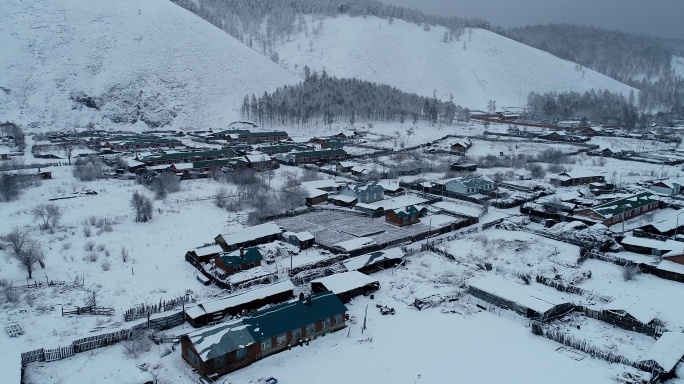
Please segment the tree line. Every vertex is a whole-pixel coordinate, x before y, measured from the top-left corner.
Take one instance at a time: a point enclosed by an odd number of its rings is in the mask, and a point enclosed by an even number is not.
[[[405,123],[407,120],[415,125],[420,119],[434,124],[439,123],[451,124],[455,120],[468,120],[470,111],[449,101],[442,101],[434,97],[430,98],[404,92],[390,86],[359,80],[355,78],[338,78],[328,76],[324,70],[320,76],[316,72],[304,67],[305,80],[297,85],[287,85],[277,89],[272,93],[265,92],[262,96],[245,96],[241,109],[243,119],[256,121],[260,124],[303,126],[321,123],[330,126],[335,123],[345,122],[353,125],[357,122],[380,121]]]

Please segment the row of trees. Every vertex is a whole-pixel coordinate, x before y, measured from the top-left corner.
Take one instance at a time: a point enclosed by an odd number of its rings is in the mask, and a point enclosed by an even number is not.
[[[375,0],[354,0],[343,2],[332,0],[300,0],[296,1],[284,0],[171,0],[185,8],[230,34],[230,35],[259,50],[265,55],[273,53],[275,45],[278,41],[283,41],[296,33],[317,34],[321,27],[314,22],[311,26],[304,15],[335,16],[339,14],[348,14],[352,16],[374,16],[385,19],[391,23],[394,19],[400,19],[423,26],[428,31],[430,26],[441,25],[447,27],[452,35],[460,36],[467,27],[489,28],[489,23],[482,19],[428,15],[416,10],[393,5],[384,4]]]
[[[454,104],[451,100],[445,102],[435,99],[404,92],[392,87],[354,79],[329,77],[324,70],[321,75],[304,68],[305,80],[298,85],[281,87],[271,94],[265,92],[261,97],[245,96],[241,110],[243,118],[255,121],[262,125],[272,124],[305,126],[321,122],[329,126],[337,122],[348,122],[353,125],[358,121],[383,121],[404,123],[407,119],[415,124],[420,120],[428,121],[433,124],[438,123],[451,124],[455,119],[468,121],[470,111]]]

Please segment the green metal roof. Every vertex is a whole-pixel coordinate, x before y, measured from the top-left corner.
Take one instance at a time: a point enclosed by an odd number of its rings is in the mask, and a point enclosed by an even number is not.
[[[650,192],[643,192],[638,194],[609,202],[594,207],[591,209],[606,218],[623,213],[630,210],[644,206],[659,200],[657,196]]]
[[[311,147],[304,145],[300,145],[294,144],[296,145],[282,145],[266,146],[262,146],[258,147],[260,148],[265,152],[284,153],[289,152],[293,150],[306,150],[311,149]]]
[[[222,149],[220,150],[197,151],[195,152],[182,152],[165,154],[157,155],[152,155],[144,157],[141,161],[144,162],[150,161],[171,160],[179,160],[190,159],[196,157],[218,156],[227,157],[232,157],[236,156],[235,150],[229,149]]]
[[[241,138],[258,137],[281,136],[288,136],[288,134],[284,131],[270,131],[268,132],[250,132],[239,134],[240,139]]]
[[[230,158],[232,159],[227,159],[209,160],[203,161],[193,162],[193,168],[198,169],[198,168],[215,167],[219,167],[229,165],[229,164],[239,162],[236,158]],[[246,162],[243,159],[242,162]]]
[[[219,256],[223,262],[227,266],[235,266],[240,265],[244,263],[248,263],[263,259],[262,255],[258,248],[254,247],[249,248],[244,248],[244,255],[240,256],[240,250],[235,251],[228,253],[221,253]]]
[[[420,215],[421,211],[417,209],[414,205],[411,205],[405,208],[397,209],[392,210],[401,218],[412,216]]]
[[[331,149],[329,150],[308,151],[296,152],[288,153],[288,155],[292,155],[296,158],[305,157],[317,157],[333,155],[344,155],[348,154],[342,149]]]
[[[311,304],[304,300],[295,300],[273,306],[267,309],[259,310],[247,317],[188,334],[187,336],[204,361],[220,356],[260,341],[265,340],[322,320],[347,312],[347,308],[333,292],[328,291],[311,295]]]
[[[326,144],[333,148],[343,148],[343,143],[342,143],[339,141],[327,141]]]

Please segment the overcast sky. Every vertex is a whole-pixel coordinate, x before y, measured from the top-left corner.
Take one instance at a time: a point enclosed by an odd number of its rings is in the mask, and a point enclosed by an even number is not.
[[[596,26],[601,28],[654,36],[677,38],[684,39],[684,0],[380,0],[381,2],[419,9],[424,12],[439,15],[483,18],[493,24],[506,27],[554,23],[571,23]]]

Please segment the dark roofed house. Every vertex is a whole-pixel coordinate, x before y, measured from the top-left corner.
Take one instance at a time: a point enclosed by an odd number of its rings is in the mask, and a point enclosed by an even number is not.
[[[472,148],[472,143],[470,139],[468,138],[464,138],[453,144],[450,148],[452,152],[457,152],[463,155],[465,155],[467,151],[471,146]]]
[[[596,221],[599,221],[605,225],[610,226],[626,220],[630,219],[659,208],[660,204],[660,200],[653,193],[647,192],[643,192],[638,194],[611,201],[600,205],[589,208],[577,210],[573,213],[578,216],[583,216]]]
[[[419,209],[413,205],[411,205],[404,208],[389,210],[385,214],[385,218],[386,222],[402,227],[403,226],[419,223],[420,221],[420,217],[424,217],[428,210],[424,207]]]
[[[564,187],[571,186],[584,185],[597,182],[601,183],[605,183],[605,177],[602,175],[587,171],[575,171],[571,172],[563,172],[555,176],[550,179],[551,184]]]
[[[262,255],[258,248],[253,247],[251,248],[241,248],[236,251],[228,253],[226,252],[218,254],[214,259],[216,267],[224,271],[228,276],[239,272],[260,266],[263,259]]]
[[[306,249],[310,247],[314,244],[315,238],[310,232],[303,231],[305,232],[284,232],[282,236],[284,240],[285,240],[289,243],[298,247],[301,249]]]
[[[321,146],[322,149],[342,149],[343,147],[343,143],[339,141],[334,140],[330,140],[322,143]]]
[[[327,149],[329,150],[307,151],[283,153],[274,156],[277,160],[287,164],[302,164],[322,162],[332,162],[342,160],[347,157],[347,153],[342,149]]]
[[[201,247],[191,250],[186,253],[186,259],[191,258],[198,262],[203,263],[207,263],[224,251],[219,245],[210,245],[212,246]]]
[[[314,339],[322,335],[344,328],[347,309],[333,292],[320,292],[306,298],[276,305],[253,313],[249,316],[190,333],[181,338],[182,358],[202,375],[213,376],[222,375],[239,369],[265,357]]]

